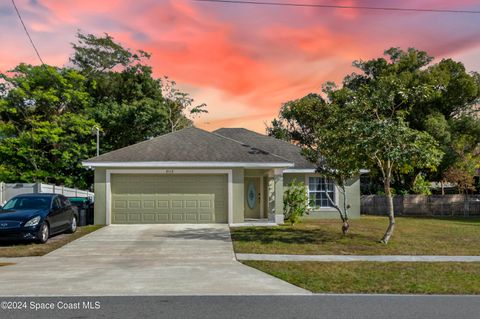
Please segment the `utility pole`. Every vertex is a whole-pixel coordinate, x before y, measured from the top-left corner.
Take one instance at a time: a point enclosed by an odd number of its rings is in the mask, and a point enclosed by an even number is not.
[[[99,129],[98,127],[94,127],[96,131],[96,156],[99,156],[99,142],[100,144],[99,137]]]

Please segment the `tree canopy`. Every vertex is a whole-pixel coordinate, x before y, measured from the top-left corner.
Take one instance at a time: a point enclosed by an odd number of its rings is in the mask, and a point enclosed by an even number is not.
[[[139,142],[143,140],[191,125],[191,118],[206,111],[204,104],[194,105],[190,96],[176,88],[175,82],[165,78],[156,78],[148,61],[150,55],[141,50],[134,52],[124,47],[107,34],[100,37],[90,34],[78,33],[69,66],[59,67],[45,65],[37,66],[22,63],[10,71],[0,75],[0,182],[46,182],[75,187],[87,188],[92,184],[92,173],[81,166],[82,161],[95,155],[95,138],[92,132],[96,126],[102,131],[100,149],[105,152]]]
[[[414,181],[423,180],[423,176],[445,178],[448,168],[460,166],[462,170],[479,166],[475,163],[480,137],[477,130],[478,118],[473,115],[474,106],[480,96],[480,85],[478,74],[467,74],[462,64],[451,60],[444,60],[432,65],[433,58],[425,52],[411,49],[404,51],[397,47],[385,51],[385,57],[364,61],[355,61],[352,65],[359,70],[346,76],[340,88],[333,83],[325,83],[323,94],[310,94],[300,99],[288,102],[282,106],[279,116],[268,130],[269,134],[294,141],[304,148],[306,156],[312,159],[321,158],[323,154],[330,171],[339,172],[345,169],[356,168],[360,164],[374,172],[378,172],[384,193],[388,197],[390,225],[381,241],[388,242],[395,226],[391,186],[396,184],[414,190]]]

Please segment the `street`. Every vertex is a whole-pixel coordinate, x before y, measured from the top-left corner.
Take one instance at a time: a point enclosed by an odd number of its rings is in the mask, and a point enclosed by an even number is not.
[[[252,318],[274,318],[278,319],[295,318],[350,318],[361,319],[384,318],[395,319],[418,318],[427,319],[480,318],[480,296],[439,296],[417,295],[308,295],[300,296],[153,296],[143,297],[139,296],[105,297],[44,297],[40,298],[32,297],[2,298],[2,308],[10,306],[21,307],[26,306],[27,309],[9,310],[0,309],[0,318],[8,319],[15,318],[120,318],[177,318],[181,319],[196,318],[221,319]],[[39,308],[34,310],[29,308]]]

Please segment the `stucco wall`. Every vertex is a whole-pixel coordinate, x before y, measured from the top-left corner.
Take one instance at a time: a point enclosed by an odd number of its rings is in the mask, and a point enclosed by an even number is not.
[[[94,176],[94,190],[95,194],[94,209],[94,225],[105,225],[106,223],[106,169],[102,168],[96,168]]]
[[[233,192],[233,223],[240,223],[244,221],[244,176],[258,176],[264,174],[266,170],[245,170],[241,168],[227,168],[232,170]],[[106,224],[106,168],[97,168],[95,171],[95,216],[94,220],[95,224],[100,225]],[[347,200],[351,207],[348,214],[350,218],[360,218],[360,185],[359,178],[351,181],[347,189]],[[304,217],[307,219],[332,218],[338,218],[338,213],[333,209],[323,208],[312,212],[310,215]],[[300,182],[305,182],[305,174],[292,174],[288,173],[283,175],[283,180],[284,190],[295,179]],[[267,217],[269,200],[268,195],[268,178],[264,176],[264,189],[265,199],[264,203],[265,215]],[[339,196],[340,204],[344,198]],[[283,199],[277,198],[278,204]]]
[[[232,170],[233,176],[232,175],[233,181],[233,223],[240,223],[244,221],[244,169],[240,168],[236,168]]]

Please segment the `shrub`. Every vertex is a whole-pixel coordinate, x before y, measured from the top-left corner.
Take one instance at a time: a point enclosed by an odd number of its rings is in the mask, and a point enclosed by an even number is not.
[[[413,188],[412,189],[415,194],[430,195],[432,194],[430,187],[431,183],[425,179],[423,175],[422,174],[418,174],[415,179],[413,184]]]
[[[284,202],[284,216],[286,220],[293,224],[298,223],[301,217],[305,214],[309,214],[310,209],[308,204],[309,204],[308,192],[306,186],[302,183],[294,181],[289,184],[288,189],[284,193],[283,204]]]

